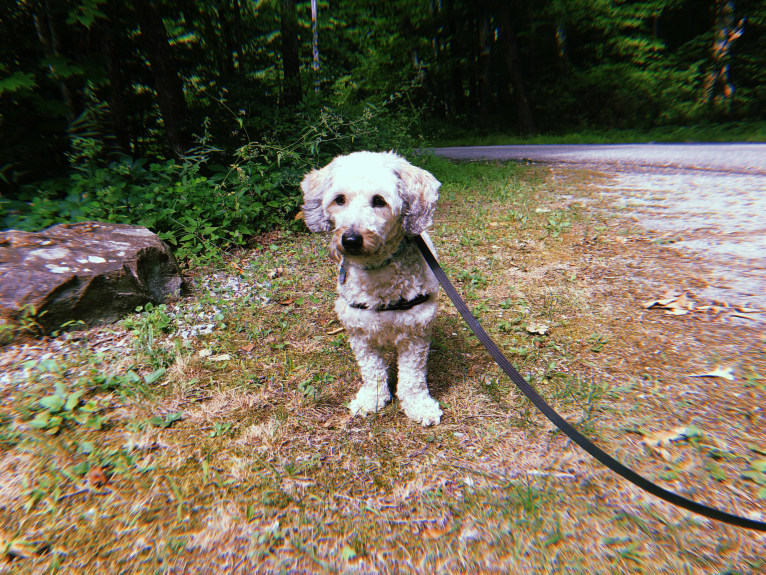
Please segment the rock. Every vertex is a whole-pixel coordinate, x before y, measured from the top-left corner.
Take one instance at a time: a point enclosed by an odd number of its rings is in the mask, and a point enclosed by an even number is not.
[[[160,303],[179,296],[183,281],[176,260],[165,243],[155,234],[144,227],[94,222],[56,225],[36,233],[11,230],[0,233],[0,340],[20,331],[48,333],[61,327],[64,323],[80,320],[90,325],[114,321],[147,302]]]

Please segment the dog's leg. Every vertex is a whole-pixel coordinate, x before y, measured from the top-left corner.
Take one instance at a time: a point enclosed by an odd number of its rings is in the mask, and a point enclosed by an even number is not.
[[[348,405],[352,416],[359,415],[364,416],[382,409],[391,399],[388,383],[387,364],[380,350],[370,345],[365,338],[350,337],[350,344],[359,365],[363,381],[362,385],[353,401]]]
[[[430,337],[405,339],[397,346],[398,358],[398,374],[397,393],[402,409],[409,418],[425,426],[439,424],[442,412],[437,401],[430,397],[427,385],[426,372],[427,357],[430,345]]]

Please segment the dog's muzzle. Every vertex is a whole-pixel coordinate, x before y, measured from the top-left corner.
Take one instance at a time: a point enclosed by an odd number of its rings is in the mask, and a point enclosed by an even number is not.
[[[353,230],[347,230],[342,235],[341,242],[344,252],[351,255],[357,255],[362,253],[363,245],[363,236],[359,233]]]

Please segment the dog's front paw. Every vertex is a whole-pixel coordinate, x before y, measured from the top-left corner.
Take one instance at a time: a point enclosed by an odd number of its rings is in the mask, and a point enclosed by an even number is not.
[[[358,416],[366,417],[368,414],[376,412],[383,408],[391,399],[390,393],[379,393],[362,388],[357,394],[354,400],[351,401],[348,407],[352,416]]]
[[[401,406],[407,416],[411,419],[421,424],[425,427],[439,424],[443,413],[440,408],[439,403],[428,395],[424,395],[414,398],[409,398],[405,400],[401,400]]]

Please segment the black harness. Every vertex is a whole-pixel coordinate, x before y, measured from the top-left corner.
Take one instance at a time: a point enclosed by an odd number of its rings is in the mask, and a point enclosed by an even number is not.
[[[372,311],[378,312],[391,311],[402,311],[411,309],[416,306],[429,300],[431,296],[428,294],[421,294],[407,301],[403,298],[388,304],[379,304],[372,308]],[[353,308],[365,310],[370,309],[368,305],[363,303],[350,303],[349,306]]]
[[[355,309],[366,310],[370,309],[375,312],[396,311],[404,311],[409,310],[431,299],[431,294],[420,294],[409,300],[403,298],[387,304],[379,304],[371,308],[366,303],[349,303],[350,307]],[[384,268],[394,261],[404,250],[409,244],[408,238],[405,238],[394,253],[388,258],[381,263],[373,266],[366,266],[362,269],[369,270],[376,270]],[[346,282],[347,272],[345,257],[341,261],[339,272],[339,282],[342,286]]]

